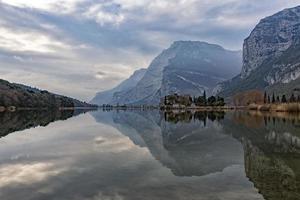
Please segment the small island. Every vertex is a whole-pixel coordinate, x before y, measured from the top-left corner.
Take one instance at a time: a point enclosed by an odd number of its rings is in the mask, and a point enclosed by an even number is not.
[[[225,106],[225,101],[223,97],[217,96],[211,96],[207,98],[206,96],[206,92],[204,91],[203,95],[201,96],[196,97],[196,96],[193,97],[189,95],[182,95],[176,94],[168,95],[161,99],[160,104],[160,106],[159,106],[161,110],[180,109],[187,109],[208,110],[218,110],[228,108],[226,107]]]

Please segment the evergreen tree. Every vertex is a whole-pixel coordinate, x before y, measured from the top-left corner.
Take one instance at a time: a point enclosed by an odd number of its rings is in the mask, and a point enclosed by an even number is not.
[[[297,102],[300,103],[300,95],[298,95]]]
[[[286,103],[287,101],[286,96],[284,95],[282,95],[282,100],[281,101],[282,103]]]
[[[203,95],[204,103],[206,106],[207,102],[206,92],[205,89]]]
[[[264,95],[264,104],[268,103],[267,102],[267,94],[265,90]]]
[[[274,93],[273,92],[272,99],[272,103],[274,104],[276,102]]]
[[[213,96],[212,96],[207,99],[207,103],[210,107],[211,106],[215,105],[216,101],[216,98]]]
[[[278,103],[280,103],[280,98],[281,97],[277,96],[276,101]]]
[[[290,98],[290,103],[296,102],[296,99],[293,93],[292,94]]]
[[[217,100],[216,105],[219,106],[224,106],[225,105],[225,101],[224,98],[217,96]]]
[[[199,96],[197,99],[197,101],[196,105],[199,106],[205,106],[206,105],[206,101],[203,96]]]
[[[271,103],[270,96],[268,94],[267,103],[270,104]]]

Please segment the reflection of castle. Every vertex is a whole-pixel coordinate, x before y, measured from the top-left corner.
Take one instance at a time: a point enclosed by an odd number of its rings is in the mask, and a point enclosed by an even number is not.
[[[171,110],[169,111],[163,112],[164,117],[165,121],[176,123],[179,122],[186,122],[188,123],[192,121],[193,120],[197,120],[202,121],[205,125],[207,119],[211,121],[215,121],[215,120],[219,121],[223,119],[224,119],[225,113],[226,112],[220,111],[192,111],[188,110],[188,111],[175,110]]]

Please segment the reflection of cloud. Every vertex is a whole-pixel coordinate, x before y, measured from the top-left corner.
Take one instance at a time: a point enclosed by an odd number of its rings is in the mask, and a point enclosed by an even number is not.
[[[99,194],[93,197],[88,199],[83,199],[86,200],[122,200],[125,199],[118,194],[113,194],[115,195],[109,194],[111,195],[106,195],[101,192]]]
[[[120,137],[116,137],[108,139],[107,139],[103,137],[99,136],[94,139],[95,147],[95,149],[100,152],[107,152],[118,153],[129,150],[136,147],[132,141],[127,138]]]
[[[0,187],[3,187],[8,186],[14,184],[31,184],[42,181],[47,179],[48,177],[53,176],[60,174],[63,170],[61,169],[55,169],[53,164],[51,163],[34,163],[32,164],[12,164],[1,166],[0,171]]]

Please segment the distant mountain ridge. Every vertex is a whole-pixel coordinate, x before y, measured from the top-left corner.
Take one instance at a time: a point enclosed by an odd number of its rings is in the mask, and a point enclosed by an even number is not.
[[[121,97],[118,103],[125,104],[158,104],[161,98],[166,95],[175,93],[180,94],[188,94],[198,96],[203,94],[204,90],[210,95],[213,89],[220,81],[228,79],[234,76],[240,68],[241,64],[241,52],[237,51],[229,51],[218,45],[197,41],[175,41],[169,48],[165,50],[153,60],[143,78],[138,82],[136,86]]]
[[[59,108],[64,107],[68,108],[81,107],[93,107],[95,106],[75,99],[60,95],[51,93],[45,90],[41,90],[24,85],[20,84],[13,83],[0,79],[0,107],[9,107],[13,106],[19,108]]]
[[[299,89],[300,91],[300,10],[300,6],[294,8],[286,9],[271,16],[261,20],[251,33],[249,37],[245,39],[243,47],[243,65],[241,73],[232,79],[219,84],[215,91],[223,96],[231,96],[237,93],[252,89],[265,90],[279,94],[290,94]]]
[[[146,71],[146,69],[138,69],[140,70],[136,70],[130,77],[119,84],[119,85],[112,89],[105,91],[97,93],[96,96],[89,102],[91,103],[99,105],[112,103],[113,101],[117,101],[117,100],[122,94],[123,93],[132,88],[136,86],[137,83],[141,80],[144,75]]]
[[[127,90],[114,93],[112,101],[106,103],[117,104],[140,104],[157,105],[162,97],[173,93],[182,94],[186,94],[198,96],[203,94],[204,90],[206,91],[208,95],[212,94],[215,87],[218,83],[233,77],[240,71],[242,60],[242,56],[240,51],[233,51],[227,50],[218,45],[197,41],[176,41],[167,49],[163,51],[153,60],[141,79],[137,82],[135,86]],[[91,102],[96,103],[96,101],[92,101]]]

